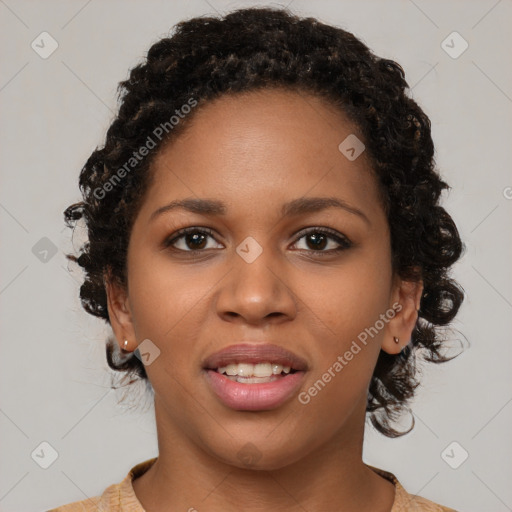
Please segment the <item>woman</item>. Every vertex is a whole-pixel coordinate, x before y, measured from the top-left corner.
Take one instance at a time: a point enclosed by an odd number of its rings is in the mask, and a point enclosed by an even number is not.
[[[414,363],[418,353],[431,362],[445,362],[439,328],[452,322],[463,300],[462,289],[447,273],[464,248],[454,222],[439,204],[440,193],[448,187],[435,170],[429,118],[407,94],[403,70],[397,63],[376,56],[352,34],[310,18],[302,19],[284,10],[250,8],[232,12],[223,18],[195,18],[178,24],[175,33],[151,46],[145,62],[132,70],[129,79],[120,84],[120,110],[107,133],[105,145],[92,153],[79,176],[84,201],[70,206],[65,213],[69,226],[83,218],[88,228],[88,241],[75,259],[86,273],[80,294],[85,310],[109,322],[116,337],[107,342],[107,360],[112,368],[147,380],[154,395],[159,455],[132,468],[122,483],[109,486],[101,496],[60,507],[54,511],[234,511],[279,510],[396,512],[400,510],[445,511],[453,510],[407,492],[392,474],[361,461],[366,413],[378,431],[391,438],[408,433],[393,428],[418,386]]]

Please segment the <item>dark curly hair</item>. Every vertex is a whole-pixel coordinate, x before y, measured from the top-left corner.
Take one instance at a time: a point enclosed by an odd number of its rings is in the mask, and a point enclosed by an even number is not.
[[[390,229],[393,271],[405,280],[423,281],[424,286],[417,320],[410,343],[396,356],[381,351],[370,383],[366,409],[375,428],[388,437],[396,437],[411,431],[415,423],[403,433],[389,425],[400,417],[419,384],[416,378],[416,354],[419,349],[425,360],[436,363],[451,360],[442,353],[444,343],[440,331],[456,316],[464,296],[463,289],[448,275],[449,267],[458,260],[464,248],[452,218],[438,203],[442,190],[450,188],[436,172],[430,120],[416,102],[406,94],[408,87],[403,69],[394,61],[378,57],[350,32],[324,24],[313,18],[301,18],[284,9],[264,8],[247,8],[234,11],[223,17],[198,17],[178,23],[172,36],[164,38],[152,45],[144,62],[131,69],[128,79],[119,83],[119,111],[107,132],[104,146],[95,150],[84,165],[79,180],[83,201],[70,205],[64,213],[68,228],[84,219],[89,239],[80,249],[78,257],[66,255],[84,269],[85,277],[80,289],[81,302],[86,312],[109,321],[105,281],[109,277],[126,286],[126,257],[131,228],[151,179],[151,163],[162,146],[180,134],[204,104],[217,96],[261,89],[284,88],[293,92],[314,94],[345,113],[360,130],[379,188]],[[107,341],[107,360],[110,368],[147,381],[144,365],[133,353],[122,353],[110,335]],[[170,126],[169,120],[192,102],[199,106]],[[148,156],[137,160],[134,156],[143,146]]]

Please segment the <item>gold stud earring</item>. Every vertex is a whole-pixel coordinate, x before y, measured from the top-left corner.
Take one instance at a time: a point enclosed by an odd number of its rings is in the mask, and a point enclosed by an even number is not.
[[[394,342],[397,344],[399,343],[399,338],[397,337],[393,337]]]

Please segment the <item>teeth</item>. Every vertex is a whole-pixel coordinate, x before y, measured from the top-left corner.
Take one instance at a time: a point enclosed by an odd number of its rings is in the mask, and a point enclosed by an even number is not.
[[[217,369],[218,373],[225,374],[229,376],[254,377],[269,377],[273,375],[279,375],[283,372],[287,374],[291,372],[291,367],[268,362],[254,364],[246,363],[230,364],[224,367],[220,367]]]
[[[253,384],[257,383],[259,384],[264,383],[271,382],[280,378],[282,378],[274,375],[270,377],[247,377],[231,376],[227,376],[227,378],[235,382],[246,384]]]

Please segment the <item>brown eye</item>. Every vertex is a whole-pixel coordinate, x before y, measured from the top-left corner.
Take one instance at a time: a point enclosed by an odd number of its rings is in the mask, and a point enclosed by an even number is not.
[[[199,251],[210,248],[216,248],[214,247],[208,247],[208,238],[213,238],[213,232],[207,228],[197,228],[185,228],[172,235],[164,243],[164,248],[172,247],[178,251],[189,252]],[[181,247],[176,246],[180,243]]]
[[[306,247],[302,249],[322,254],[333,254],[350,248],[353,244],[348,238],[333,230],[325,228],[314,228],[300,234],[297,240],[305,239]],[[331,246],[328,250],[324,250],[330,246]]]

